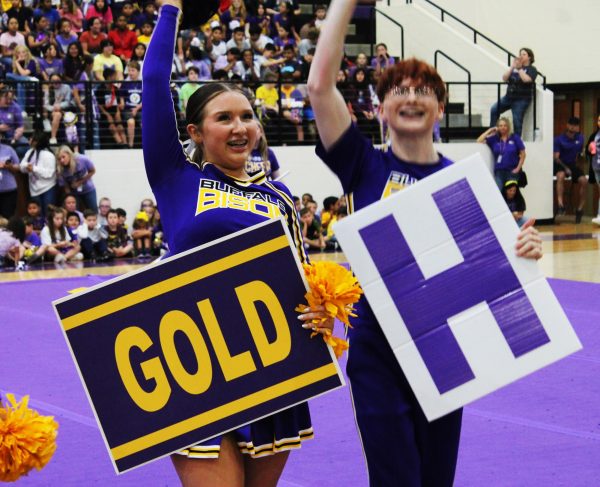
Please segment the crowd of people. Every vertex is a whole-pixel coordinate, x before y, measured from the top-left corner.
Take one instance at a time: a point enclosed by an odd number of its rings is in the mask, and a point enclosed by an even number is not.
[[[27,140],[23,135],[26,117],[32,116],[32,123],[49,133],[51,145],[69,144],[75,146],[89,137],[95,147],[140,147],[142,71],[146,51],[158,18],[156,2],[151,0],[2,0],[0,8],[0,77],[3,81],[0,105],[0,131],[21,156],[27,151]],[[224,81],[244,83],[255,110],[268,132],[283,127],[286,139],[297,142],[316,139],[314,118],[305,84],[327,9],[325,5],[315,5],[312,16],[301,15],[297,1],[259,0],[222,0],[219,12],[204,25],[179,32],[172,67],[172,89],[179,120],[183,124],[186,105],[192,93],[207,81]],[[344,57],[338,81],[346,96],[348,109],[353,119],[380,140],[382,130],[376,116],[378,103],[374,87],[383,70],[395,63],[384,44],[378,44],[372,59],[360,52],[354,61]]]

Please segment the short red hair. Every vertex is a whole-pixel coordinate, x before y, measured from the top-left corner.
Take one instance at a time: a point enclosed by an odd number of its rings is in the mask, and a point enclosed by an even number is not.
[[[413,80],[416,84],[416,87],[428,87],[433,89],[436,94],[438,102],[444,102],[446,95],[446,87],[444,82],[435,68],[426,62],[416,58],[411,58],[401,61],[383,71],[377,86],[377,95],[381,104],[391,89],[402,84],[405,79]]]

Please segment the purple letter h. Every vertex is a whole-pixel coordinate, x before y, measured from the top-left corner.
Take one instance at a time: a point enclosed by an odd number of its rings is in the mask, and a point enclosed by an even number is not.
[[[360,230],[360,234],[440,393],[445,393],[473,379],[474,375],[447,322],[449,318],[482,302],[487,303],[514,356],[518,357],[549,342],[549,338],[533,309],[467,181],[463,179],[433,194],[434,199],[464,258],[463,262],[429,279],[425,279],[393,215],[388,216]]]

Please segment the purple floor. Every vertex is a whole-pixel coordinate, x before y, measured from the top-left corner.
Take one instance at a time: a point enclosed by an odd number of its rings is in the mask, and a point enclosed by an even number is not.
[[[465,408],[463,431],[456,480],[456,486],[600,486],[600,298],[600,284],[553,280],[551,284],[584,345],[582,351]],[[32,406],[44,414],[54,415],[60,424],[57,453],[45,469],[19,481],[21,486],[175,486],[179,483],[168,460],[162,460],[120,476],[115,475],[50,303],[75,288],[93,285],[106,278],[90,277],[7,283],[3,283],[0,310],[0,393],[12,392],[19,396],[29,393]],[[292,454],[279,485],[283,487],[316,486],[327,487],[368,485],[360,444],[355,429],[348,387],[311,401],[311,409],[317,437]]]

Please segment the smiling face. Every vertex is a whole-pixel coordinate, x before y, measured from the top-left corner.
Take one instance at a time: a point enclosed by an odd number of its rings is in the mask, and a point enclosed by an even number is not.
[[[386,96],[380,109],[383,120],[387,123],[391,131],[398,135],[412,136],[423,135],[431,136],[435,122],[443,116],[443,103],[438,102],[435,91],[429,87],[417,85],[412,79],[404,79],[396,90],[391,90]]]
[[[225,91],[207,103],[203,111],[204,116],[200,126],[188,125],[188,131],[196,143],[202,147],[205,160],[214,164],[227,174],[237,177],[245,177],[245,172],[244,168],[249,155],[255,144],[258,136],[256,124],[254,120],[252,108],[248,100],[242,93]]]

